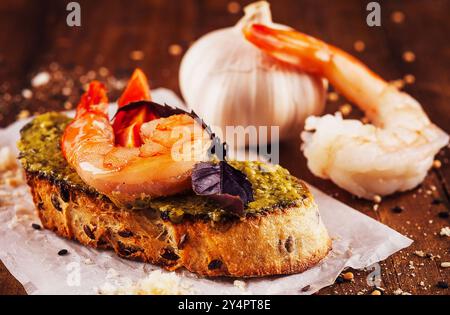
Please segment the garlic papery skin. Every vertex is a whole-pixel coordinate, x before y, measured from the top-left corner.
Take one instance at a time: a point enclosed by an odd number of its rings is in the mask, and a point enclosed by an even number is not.
[[[180,88],[187,105],[191,108],[210,125],[222,128],[222,135],[227,126],[256,126],[278,126],[280,140],[292,138],[298,139],[306,118],[311,115],[320,115],[324,108],[326,94],[327,82],[318,77],[303,73],[291,66],[277,61],[260,50],[247,41],[242,32],[243,27],[252,23],[259,23],[273,26],[269,5],[265,0],[251,4],[245,8],[245,15],[236,26],[214,31],[202,37],[192,45],[183,58],[180,70]],[[234,135],[225,134],[226,141],[232,142]]]

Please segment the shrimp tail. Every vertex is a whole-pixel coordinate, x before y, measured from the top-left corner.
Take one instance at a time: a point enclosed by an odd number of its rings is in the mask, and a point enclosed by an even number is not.
[[[103,116],[108,119],[108,104],[109,102],[106,88],[103,84],[98,81],[92,81],[89,85],[87,91],[83,94],[79,103],[77,106],[74,120],[69,124],[69,126],[75,123],[79,119],[86,114],[90,113]],[[65,144],[69,143],[68,139],[71,139],[74,135],[69,132],[65,132],[61,140],[61,149],[63,156],[67,159],[68,157]],[[70,131],[70,128],[65,129]]]
[[[107,115],[108,105],[108,100],[106,87],[98,81],[92,81],[89,85],[87,91],[83,94],[79,103],[77,106],[75,119],[80,117],[89,112]]]
[[[277,59],[298,67],[304,71],[313,74],[325,76],[326,67],[330,60],[331,53],[330,46],[323,42],[305,34],[296,31],[288,30],[280,30],[271,28],[261,24],[253,24],[243,29],[244,34],[248,41],[249,41],[267,53]]]
[[[304,72],[324,77],[342,94],[350,101],[359,104],[364,108],[370,111],[375,110],[377,100],[382,92],[388,85],[386,81],[381,78],[356,58],[342,50],[313,37],[297,31],[276,29],[260,24],[253,24],[244,28],[243,32],[247,40],[274,58],[292,65]],[[360,91],[364,91],[365,95],[361,95]]]

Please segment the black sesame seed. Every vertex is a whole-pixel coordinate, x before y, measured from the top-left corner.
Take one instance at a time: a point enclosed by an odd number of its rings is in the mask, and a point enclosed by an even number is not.
[[[42,227],[38,224],[34,223],[30,226],[32,226],[32,228],[36,230],[40,230],[41,228]]]
[[[344,283],[345,281],[343,277],[342,276],[338,276],[335,281],[335,283],[340,284]]]
[[[309,291],[309,290],[311,286],[309,285],[306,286],[301,289],[302,292],[306,292]]]
[[[438,198],[434,198],[431,203],[433,205],[439,205],[443,203],[443,200]]]
[[[446,211],[441,211],[443,212],[439,212],[438,215],[440,218],[449,218],[450,214],[450,212]]]
[[[63,256],[68,254],[68,250],[66,249],[61,249],[58,253],[59,256]]]
[[[449,286],[447,282],[445,281],[439,281],[437,284],[437,286],[438,288],[447,289]]]
[[[400,206],[396,206],[390,209],[395,213],[400,213],[404,211],[404,208]]]

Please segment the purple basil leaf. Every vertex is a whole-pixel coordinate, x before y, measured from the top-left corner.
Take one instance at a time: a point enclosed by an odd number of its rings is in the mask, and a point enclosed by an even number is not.
[[[199,163],[195,165],[192,175],[192,186],[195,194],[208,196],[221,204],[225,210],[232,212],[238,215],[244,215],[244,208],[249,202],[254,201],[252,187],[245,174],[233,167],[225,161],[220,161],[219,163],[207,162]]]

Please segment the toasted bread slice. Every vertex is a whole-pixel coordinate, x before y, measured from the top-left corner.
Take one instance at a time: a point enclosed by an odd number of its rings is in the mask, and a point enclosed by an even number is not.
[[[130,210],[117,208],[113,203],[91,193],[79,190],[68,190],[60,183],[54,183],[50,180],[27,172],[27,178],[43,227],[54,231],[61,236],[95,248],[112,248],[119,256],[160,265],[170,270],[184,267],[190,271],[207,276],[223,276],[246,277],[299,273],[313,266],[326,256],[331,247],[331,240],[322,222],[316,205],[312,200],[305,207],[282,208],[257,216],[249,216],[244,219],[225,222],[215,222],[203,220],[187,220],[181,223],[175,223],[162,219],[158,213],[147,210]]]
[[[235,162],[236,167],[241,167],[252,183],[256,200],[249,205],[244,217],[231,216],[204,196],[197,196],[193,192],[156,201],[138,209],[121,208],[83,182],[62,156],[60,148],[60,137],[70,119],[61,114],[49,113],[38,117],[22,129],[19,144],[20,156],[39,216],[44,227],[54,231],[61,236],[95,248],[112,248],[121,257],[154,263],[171,270],[183,267],[200,275],[246,277],[298,273],[314,265],[327,255],[331,247],[331,240],[322,222],[316,205],[311,194],[305,184],[280,167],[272,166],[276,170],[268,171],[271,167],[259,162]]]

